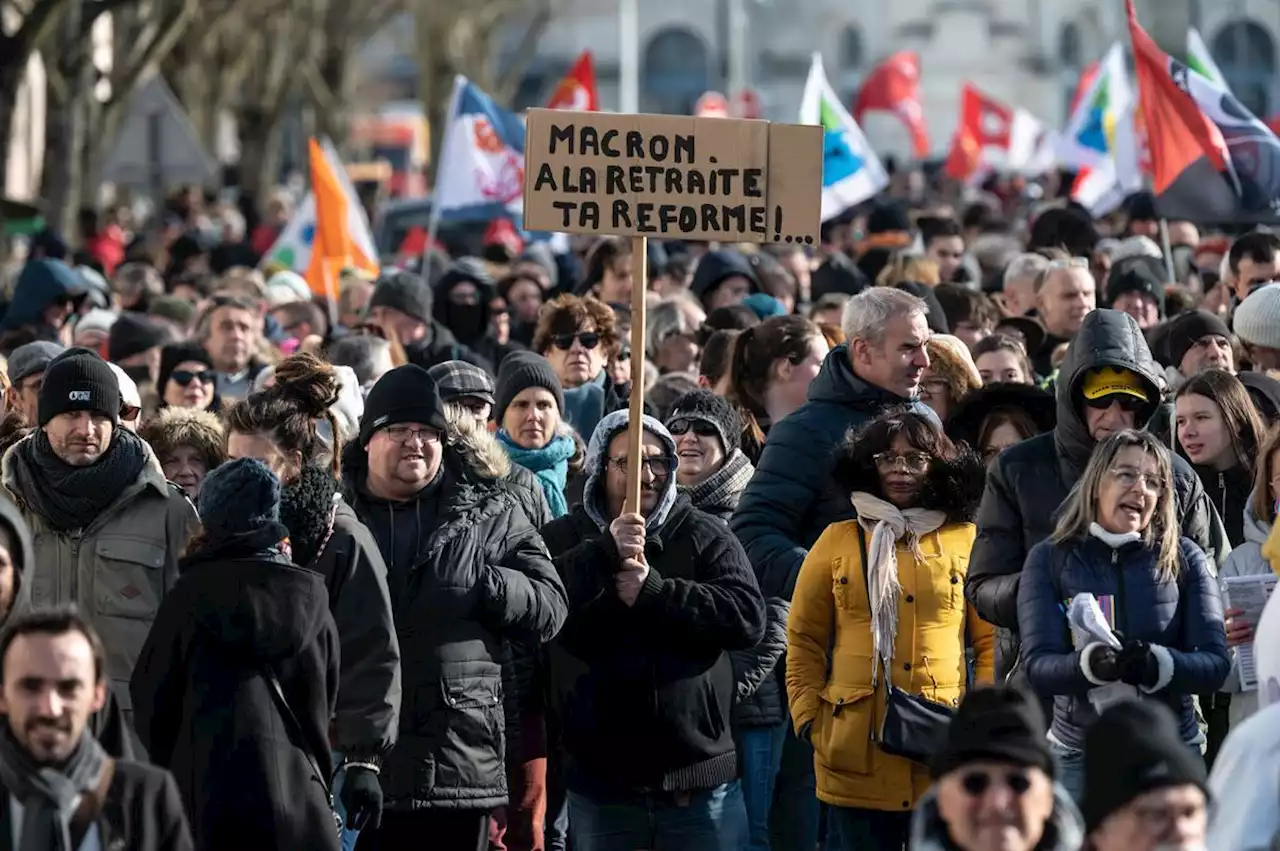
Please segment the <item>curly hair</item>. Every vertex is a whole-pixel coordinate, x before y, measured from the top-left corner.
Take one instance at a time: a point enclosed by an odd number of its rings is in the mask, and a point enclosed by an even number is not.
[[[569,294],[564,294],[542,306],[533,339],[533,350],[543,355],[550,349],[552,337],[561,334],[574,334],[589,323],[593,325],[595,331],[599,336],[606,358],[611,361],[619,354],[621,340],[618,333],[615,315],[609,307],[592,296],[582,297]]]
[[[323,460],[331,463],[335,477],[340,474],[340,453],[331,449],[317,431],[317,420],[327,420],[336,444],[342,432],[330,408],[338,401],[341,390],[340,381],[333,366],[308,353],[301,353],[283,360],[275,369],[275,385],[255,394],[231,407],[227,414],[227,433],[258,434],[268,437],[282,452],[298,452],[305,463]]]
[[[953,443],[932,420],[904,405],[892,407],[858,430],[850,430],[836,454],[832,477],[843,493],[864,492],[884,499],[881,479],[874,461],[876,454],[890,450],[895,438],[901,434],[914,449],[929,455],[930,465],[920,493],[920,507],[944,511],[949,522],[973,522],[985,485],[985,466],[980,457],[965,445]]]

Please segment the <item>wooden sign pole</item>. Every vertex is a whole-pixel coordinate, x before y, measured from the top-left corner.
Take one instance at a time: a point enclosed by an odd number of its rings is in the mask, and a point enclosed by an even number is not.
[[[628,462],[626,499],[624,509],[625,513],[641,513],[641,491],[644,397],[644,375],[646,340],[647,250],[647,237],[634,235],[631,239],[633,272],[632,281],[630,349],[631,381],[627,443]]]

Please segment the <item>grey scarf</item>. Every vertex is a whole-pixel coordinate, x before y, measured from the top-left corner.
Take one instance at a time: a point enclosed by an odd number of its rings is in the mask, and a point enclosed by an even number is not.
[[[8,722],[0,726],[0,782],[22,805],[24,813],[19,846],[15,851],[75,851],[70,834],[70,822],[81,796],[96,789],[107,762],[107,754],[87,730],[82,735],[80,743],[65,765],[55,768],[36,763],[28,752],[14,737]]]
[[[754,473],[754,467],[744,453],[739,449],[735,449],[718,470],[703,481],[686,490],[695,508],[715,515],[732,513],[736,508],[740,498]]]

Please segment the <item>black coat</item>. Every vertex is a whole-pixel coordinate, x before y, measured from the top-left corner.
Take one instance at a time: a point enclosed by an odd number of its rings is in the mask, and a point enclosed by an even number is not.
[[[729,722],[736,689],[728,651],[750,648],[762,638],[765,619],[764,603],[744,551],[722,522],[692,508],[687,496],[680,495],[658,534],[649,534],[645,553],[651,570],[635,606],[627,607],[616,596],[613,579],[622,562],[611,538],[580,508],[542,530],[569,595],[571,613],[551,652],[553,689],[568,756],[568,787],[601,798],[649,788],[672,791],[708,789],[737,777],[736,756]]]
[[[425,369],[450,360],[461,360],[482,368],[491,375],[497,374],[493,364],[486,358],[460,342],[449,329],[438,321],[434,320],[430,324],[430,330],[427,343],[406,344],[404,348],[408,361]]]
[[[244,851],[286,848],[339,849],[332,812],[306,755],[309,751],[327,778],[333,773],[327,730],[336,706],[339,678],[339,640],[321,575],[278,558],[221,559],[210,556],[187,562],[179,580],[162,603],[132,678],[136,726],[153,762],[173,772],[189,814],[197,848]],[[264,671],[273,670],[303,733],[283,717]]]
[[[150,765],[124,760],[116,760],[113,777],[97,821],[102,851],[190,851],[194,848],[178,789],[170,773]],[[0,851],[13,851],[10,795],[0,793]],[[248,846],[231,844],[231,849]]]
[[[1010,447],[990,466],[977,519],[978,529],[964,590],[981,618],[997,626],[996,677],[1003,681],[1012,671],[1018,655],[1018,586],[1022,568],[1032,547],[1050,536],[1056,523],[1058,510],[1087,464],[1095,445],[1079,410],[1080,388],[1087,371],[1104,366],[1123,367],[1145,378],[1151,398],[1159,398],[1158,368],[1136,323],[1124,313],[1102,309],[1089,314],[1061,366],[1057,388],[1057,423],[1055,429]],[[1180,532],[1207,552],[1211,561],[1220,561],[1230,549],[1221,523],[1196,474],[1184,460],[1174,454],[1172,458]]]
[[[387,557],[394,615],[399,637],[404,681],[399,743],[384,762],[381,778],[389,809],[429,809],[489,810],[507,803],[502,666],[504,641],[514,638],[549,640],[559,631],[567,612],[567,598],[541,538],[496,469],[488,441],[451,431],[444,453],[440,481],[428,508],[393,506],[369,496],[362,487],[367,474],[367,455],[358,444],[350,444],[344,454],[347,494],[358,516],[368,524],[384,554],[409,552],[389,538],[414,540],[412,556]]]

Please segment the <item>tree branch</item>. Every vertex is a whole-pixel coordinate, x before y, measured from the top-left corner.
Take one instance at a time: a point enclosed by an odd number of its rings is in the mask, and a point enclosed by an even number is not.
[[[139,43],[131,53],[124,67],[112,82],[112,100],[125,101],[132,94],[140,79],[153,65],[171,52],[180,40],[198,11],[200,0],[182,0],[181,5],[172,11],[168,18],[160,22],[151,38]]]
[[[38,44],[42,43],[52,31],[67,0],[40,0],[24,13],[17,31],[11,35],[6,34],[0,26],[0,55],[5,63],[20,66],[24,65]]]
[[[550,3],[543,0],[535,12],[529,25],[525,30],[503,73],[497,78],[495,97],[502,103],[509,105],[532,61],[536,58],[540,41],[552,18]]]

